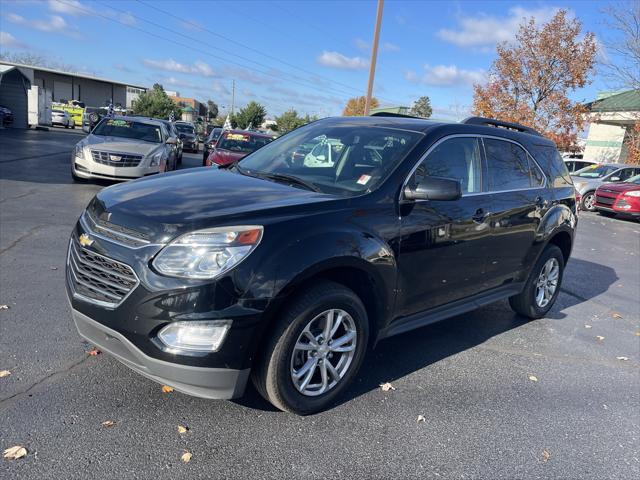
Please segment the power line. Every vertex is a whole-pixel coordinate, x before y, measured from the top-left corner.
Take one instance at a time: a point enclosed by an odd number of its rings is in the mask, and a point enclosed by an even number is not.
[[[196,51],[204,55],[229,63],[239,66],[244,69],[272,77],[284,82],[293,83],[300,85],[307,88],[313,88],[318,89],[318,85],[312,83],[308,84],[286,77],[281,76],[269,71],[263,71],[253,68],[247,66],[238,62],[224,58],[193,46],[193,45],[177,41],[119,20],[102,14],[93,10],[89,10],[63,0],[56,0],[57,2],[72,6],[77,10],[81,11],[89,15],[94,15],[124,26],[141,32],[164,41],[170,42],[182,47]],[[134,18],[153,24],[159,27],[198,42],[200,43],[200,40],[186,35],[142,18],[127,12]],[[322,92],[336,95],[336,91],[330,92],[322,89]],[[338,92],[343,95],[352,95],[344,92]],[[259,63],[254,61],[248,60],[254,63]]]
[[[198,29],[237,45],[265,57],[279,62],[290,67],[313,76],[346,88],[355,92],[359,90],[352,86],[337,81],[323,75],[318,74],[285,61],[279,58],[252,47],[213,31],[192,21],[176,16],[172,13],[150,4],[142,0],[135,0],[139,3],[167,15],[170,15],[188,25],[190,25]]]

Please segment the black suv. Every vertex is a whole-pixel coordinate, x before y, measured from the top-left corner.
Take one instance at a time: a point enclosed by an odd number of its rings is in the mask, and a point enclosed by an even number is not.
[[[227,169],[196,168],[112,186],[97,194],[77,223],[70,240],[66,276],[74,320],[81,335],[139,373],[182,392],[206,398],[227,399],[242,396],[249,376],[264,397],[282,410],[306,415],[328,407],[355,377],[369,347],[384,339],[507,298],[515,312],[529,318],[544,317],[558,296],[564,268],[570,256],[577,219],[574,191],[568,172],[553,143],[527,127],[476,117],[457,123],[442,123],[398,116],[324,118],[283,136]],[[293,165],[289,160],[299,146],[319,144]]]

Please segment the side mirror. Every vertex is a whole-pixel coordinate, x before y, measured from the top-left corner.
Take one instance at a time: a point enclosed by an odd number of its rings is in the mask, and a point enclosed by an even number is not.
[[[610,177],[610,179],[612,182],[617,182],[621,180],[621,178],[617,176],[614,176]]]
[[[461,184],[459,180],[449,178],[433,177],[425,177],[422,182],[413,189],[406,185],[404,191],[404,198],[408,200],[436,200],[443,201],[458,200],[462,195]]]
[[[166,144],[172,145],[176,145],[177,143],[177,139],[174,137],[168,137],[166,141]]]

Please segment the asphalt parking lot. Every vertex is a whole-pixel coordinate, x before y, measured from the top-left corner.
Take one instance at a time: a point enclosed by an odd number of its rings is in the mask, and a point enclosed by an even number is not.
[[[65,252],[71,227],[92,196],[109,183],[72,183],[69,164],[72,145],[81,138],[81,131],[21,132],[0,129],[0,304],[9,306],[0,310],[0,370],[11,370],[11,375],[0,379],[0,449],[23,444],[30,453],[19,461],[0,460],[1,478],[385,478],[639,478],[640,469],[640,223],[581,213],[573,256],[567,268],[562,293],[548,318],[528,323],[501,303],[382,342],[369,356],[355,384],[334,409],[304,418],[276,411],[251,388],[244,399],[232,402],[199,400],[176,392],[163,394],[160,386],[134,373],[106,355],[88,356],[91,346],[81,340],[72,323],[64,285]],[[183,168],[200,165],[201,155],[185,154]],[[378,385],[390,381],[397,390],[383,392]],[[186,450],[194,455],[188,464],[179,459]],[[111,428],[100,425],[107,419],[116,423]],[[186,433],[178,434],[178,425],[189,427]]]

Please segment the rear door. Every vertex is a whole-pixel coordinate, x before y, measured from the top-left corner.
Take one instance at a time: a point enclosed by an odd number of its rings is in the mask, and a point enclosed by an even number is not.
[[[527,270],[538,227],[542,218],[551,205],[553,200],[550,189],[546,188],[546,179],[536,162],[520,144],[509,140],[486,136],[483,140],[486,162],[486,186],[491,198],[493,210],[491,217],[492,229],[492,241],[486,271],[491,286],[499,286],[518,279],[523,271]]]
[[[491,208],[490,197],[482,194],[482,160],[480,139],[474,136],[457,136],[446,139],[435,146],[408,179],[408,185],[415,187],[426,175],[459,179],[462,185],[463,197],[455,201],[417,201],[401,205],[401,236],[398,260],[399,277],[398,284],[398,314],[404,316],[419,312],[461,299],[485,289],[484,280],[485,259],[491,246],[489,215]]]

